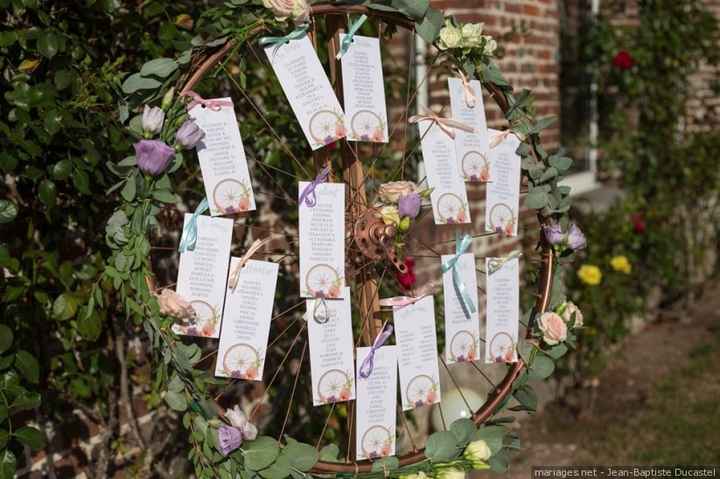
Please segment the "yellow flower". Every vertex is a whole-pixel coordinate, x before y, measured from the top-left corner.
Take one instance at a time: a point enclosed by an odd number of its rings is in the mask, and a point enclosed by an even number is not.
[[[632,270],[631,264],[626,256],[621,255],[613,257],[610,261],[611,267],[616,271],[621,272],[626,274],[630,274]]]
[[[397,207],[393,206],[386,206],[380,209],[380,215],[383,221],[387,225],[393,225],[398,226],[401,220],[399,214]]]
[[[594,286],[600,284],[602,277],[602,272],[597,266],[585,264],[586,265],[582,265],[578,271],[578,276],[582,282],[588,285]]]

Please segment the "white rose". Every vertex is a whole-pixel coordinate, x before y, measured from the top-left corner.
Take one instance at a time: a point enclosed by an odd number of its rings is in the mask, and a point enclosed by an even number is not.
[[[486,41],[484,49],[484,54],[489,56],[492,55],[497,48],[497,43],[492,37],[488,36],[483,37]]]
[[[302,23],[308,20],[309,12],[309,6],[306,0],[263,0],[263,5],[267,8],[272,10],[278,20],[282,21],[288,18],[292,18],[295,23]]]
[[[468,47],[474,47],[479,45],[482,39],[482,33],[484,25],[483,23],[469,23],[462,26],[463,46]]]
[[[442,28],[439,35],[440,39],[438,45],[441,50],[456,48],[460,46],[462,41],[462,34],[461,30],[453,26],[448,22],[445,27]]]
[[[146,134],[156,134],[160,132],[162,128],[165,116],[164,111],[158,107],[150,107],[145,104],[142,116],[142,128]]]
[[[584,322],[584,318],[582,313],[578,307],[572,302],[567,302],[562,313],[562,317],[566,323],[571,324],[573,328],[579,328],[583,326]],[[574,322],[573,319],[573,314],[574,316]]]
[[[254,440],[257,436],[257,427],[249,421],[244,413],[237,404],[231,409],[226,410],[225,416],[233,426],[242,432],[243,439],[250,440]]]
[[[381,184],[378,190],[378,196],[383,203],[397,203],[401,197],[417,191],[417,186],[415,183],[408,181],[395,181]]]
[[[567,327],[564,320],[557,314],[553,312],[546,312],[541,315],[538,326],[542,333],[544,342],[552,346],[566,340],[567,334]]]

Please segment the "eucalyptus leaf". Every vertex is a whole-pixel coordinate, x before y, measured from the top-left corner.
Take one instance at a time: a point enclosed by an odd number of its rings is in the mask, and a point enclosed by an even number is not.
[[[457,444],[457,439],[455,434],[449,431],[440,431],[432,434],[427,440],[425,452],[426,456],[433,462],[441,462],[450,460],[454,458],[458,455],[459,451]]]
[[[465,446],[469,442],[477,428],[472,420],[468,418],[460,418],[452,423],[450,426],[450,431],[455,435],[458,445]]]
[[[548,202],[548,197],[547,193],[538,188],[532,188],[525,199],[525,207],[532,209],[539,209],[544,207]]]
[[[423,19],[421,23],[416,26],[416,31],[421,38],[429,44],[432,44],[437,38],[444,24],[444,15],[440,12],[433,9],[429,9]]]
[[[503,441],[506,431],[504,427],[500,426],[484,426],[477,430],[473,437],[473,441],[478,440],[484,440],[487,444],[493,454],[497,453],[502,447]]]
[[[165,78],[174,72],[178,67],[178,63],[174,60],[170,58],[156,58],[144,64],[141,69],[140,73],[143,77],[154,76]]]
[[[327,462],[340,462],[338,458],[340,453],[339,447],[335,444],[329,444],[325,446],[320,450],[320,460]]]
[[[172,409],[179,412],[183,412],[187,409],[188,405],[185,395],[180,392],[172,391],[168,391],[165,396],[165,401],[170,407]]]
[[[154,89],[160,87],[162,83],[156,79],[143,77],[138,72],[129,76],[122,84],[122,91],[127,94],[131,94],[141,90]]]
[[[399,459],[393,455],[388,457],[384,457],[373,462],[371,472],[380,472],[385,473],[399,468],[400,466]]]
[[[319,456],[318,451],[312,446],[297,441],[289,437],[286,438],[287,444],[282,452],[288,455],[292,466],[297,469],[304,472],[308,471],[317,463]]]
[[[543,354],[536,354],[532,362],[529,366],[529,373],[531,378],[538,379],[545,379],[550,376],[553,372],[555,367],[553,360],[547,356]]]
[[[245,467],[254,471],[259,471],[268,467],[278,458],[280,451],[279,445],[275,439],[267,436],[261,436],[256,439],[247,443],[243,446],[244,452],[244,459]]]

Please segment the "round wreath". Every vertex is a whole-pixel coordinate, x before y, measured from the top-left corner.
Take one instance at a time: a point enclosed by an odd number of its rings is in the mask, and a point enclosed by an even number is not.
[[[123,309],[145,327],[152,350],[158,357],[155,387],[170,408],[182,414],[182,423],[189,431],[190,457],[198,477],[261,477],[265,479],[319,475],[396,476],[422,473],[447,478],[465,470],[491,468],[501,470],[506,467],[509,453],[520,446],[517,437],[505,428],[506,420],[497,416],[513,399],[520,404],[513,409],[533,410],[536,400],[528,381],[550,377],[556,360],[564,355],[575,339],[572,329],[576,308],[564,298],[560,261],[584,244],[581,232],[568,218],[570,188],[558,183],[572,162],[567,158],[547,153],[539,144],[539,132],[551,124],[551,120],[534,118],[531,93],[525,89],[517,94],[503,77],[492,57],[497,45],[491,37],[482,34],[482,25],[462,24],[418,2],[390,0],[379,3],[323,2],[309,7],[304,0],[263,0],[264,6],[241,0],[232,0],[208,11],[205,20],[214,25],[215,36],[175,59],[159,58],[144,64],[140,72],[130,75],[121,86],[124,93],[145,103],[159,103],[166,121],[152,121],[158,111],[150,108],[130,119],[139,103],[120,103],[120,119],[129,124],[129,135],[146,140],[136,143],[136,152],[115,166],[122,179],[112,190],[120,190],[120,204],[107,223],[107,240],[114,253],[104,275],[117,291]],[[509,365],[506,375],[471,419],[459,419],[446,430],[429,435],[425,449],[417,449],[399,458],[387,457],[375,461],[341,462],[332,444],[320,450],[286,436],[281,441],[248,433],[243,418],[239,425],[215,405],[210,392],[217,380],[196,365],[202,360],[199,346],[182,342],[172,331],[173,318],[162,314],[154,295],[148,235],[165,203],[176,202],[169,176],[183,164],[182,149],[190,149],[198,141],[195,128],[187,120],[185,94],[221,61],[262,34],[290,32],[292,25],[318,16],[366,14],[387,25],[389,32],[398,26],[415,32],[437,48],[444,60],[470,78],[478,79],[504,113],[511,131],[523,141],[517,151],[522,158],[522,171],[528,187],[525,205],[536,210],[542,232],[539,244],[542,268],[539,275],[537,300],[522,320],[528,336],[517,345],[519,361]],[[246,437],[242,447],[229,454],[223,454],[224,431],[231,422]],[[97,284],[88,309],[103,299]]]

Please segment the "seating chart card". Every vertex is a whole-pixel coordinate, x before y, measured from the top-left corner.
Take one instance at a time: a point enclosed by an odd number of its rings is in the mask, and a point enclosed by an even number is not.
[[[355,35],[349,49],[341,58],[344,100],[344,104],[349,141],[360,141],[382,143],[388,143],[388,131],[387,116],[380,47],[378,38]],[[341,34],[341,41],[347,35]]]
[[[277,263],[253,260],[249,260],[240,271],[235,289],[228,287],[226,293],[224,316],[221,331],[215,371],[216,376],[229,377],[248,380],[261,381],[263,377],[264,365],[272,316],[279,267]],[[241,258],[232,257],[230,268],[230,275],[234,272]]]
[[[255,200],[242,140],[231,97],[207,101],[219,105],[215,109],[197,105],[189,113],[199,127],[205,132],[205,136],[197,146],[197,151],[207,198],[212,216],[256,210]]]
[[[448,363],[463,362],[472,362],[480,359],[480,333],[479,308],[477,287],[476,264],[474,254],[466,253],[459,257],[455,267],[458,271],[466,290],[469,294],[472,302],[475,306],[475,312],[465,311],[461,303],[453,281],[453,274],[451,269],[443,274],[445,333],[445,358]],[[442,264],[448,261],[455,255],[441,255]]]
[[[415,303],[393,310],[393,317],[398,353],[398,361],[402,404],[403,410],[409,410],[425,405],[439,403],[441,399],[434,307],[434,300],[432,296],[427,296]]]
[[[480,82],[476,80],[470,80],[469,87],[475,95],[474,107],[467,104],[464,83],[460,78],[448,78],[452,118],[476,129],[474,133],[461,130],[456,130],[455,145],[459,170],[465,181],[474,182],[486,182],[490,181],[489,145],[488,132]]]
[[[353,352],[354,348],[351,318],[350,288],[344,287],[343,299],[323,300],[315,299],[306,301],[307,310],[306,316],[309,340],[311,373],[313,393],[313,404],[317,406],[325,404],[351,400],[355,398],[354,365]]]
[[[215,218],[201,214],[197,219],[197,243],[195,249],[180,254],[176,293],[190,303],[196,314],[195,319],[185,324],[176,324],[172,327],[175,334],[218,338],[223,310],[233,227],[233,220],[228,218]],[[185,214],[184,225],[188,224],[193,214]]]
[[[397,346],[384,346],[375,351],[373,371],[367,379],[361,378],[359,374],[360,367],[372,348],[368,347],[357,348],[356,357],[357,398],[356,403],[356,460],[375,459],[395,455],[396,451],[397,377]]]
[[[345,116],[328,78],[307,35],[299,39],[290,41],[278,47],[270,46],[265,49],[267,55],[283,90],[304,133],[312,149],[316,150],[346,136]]]
[[[431,196],[431,200],[435,224],[453,224],[470,222],[470,214],[465,183],[460,175],[456,158],[454,140],[435,123],[429,120],[423,120],[418,123],[423,157],[429,186],[433,189]]]
[[[486,332],[485,363],[491,363],[495,362],[508,363],[517,362],[517,348],[519,324],[519,259],[515,258],[508,261],[495,272],[490,273],[490,258],[486,258],[485,264],[487,281],[486,286],[487,301],[486,310],[487,319]]]
[[[516,135],[510,134],[501,142],[490,150],[490,175],[492,180],[486,187],[486,203],[485,222],[487,231],[498,231],[507,236],[516,236],[518,229],[519,205],[521,174],[521,157],[515,153],[520,143]],[[491,129],[491,135],[499,132]]]

